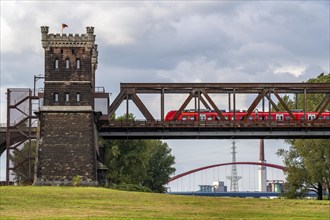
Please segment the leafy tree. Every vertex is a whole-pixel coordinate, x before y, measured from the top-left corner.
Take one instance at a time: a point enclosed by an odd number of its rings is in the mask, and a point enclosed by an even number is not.
[[[290,198],[303,197],[307,191],[313,191],[317,193],[318,199],[322,199],[323,191],[330,191],[330,139],[312,139],[308,140],[300,139],[296,140],[286,140],[292,146],[287,150],[280,149],[277,155],[284,157],[284,163],[287,168],[287,181],[286,185],[287,193],[286,195]],[[328,200],[330,197],[328,193]]]
[[[171,154],[171,150],[166,143],[162,142],[158,140],[151,140],[147,142],[150,149],[150,157],[148,165],[147,173],[147,177],[143,185],[149,187],[152,191],[157,192],[165,192],[164,184],[168,182],[170,175],[175,172],[175,168],[171,166],[175,163],[175,158]]]
[[[109,182],[114,184],[118,184],[125,183],[141,185],[145,179],[147,174],[148,159],[149,153],[144,140],[113,140],[109,141],[106,141],[104,145],[105,149],[105,164],[109,169]]]
[[[175,162],[175,157],[171,155],[171,151],[167,144],[159,140],[102,140],[105,150],[105,164],[109,170],[108,179],[109,177],[109,183],[115,185],[124,185],[124,187],[115,187],[118,188],[124,188],[128,186],[135,189],[141,189],[146,190],[142,187],[146,187],[155,192],[163,192],[166,190],[163,186],[169,179],[171,174],[175,172],[175,168],[173,166]],[[126,120],[126,114],[117,118],[117,120]],[[134,119],[134,117],[131,113],[128,118],[130,119]],[[132,185],[137,185],[140,187],[132,187]]]
[[[286,190],[287,188],[286,196],[290,198],[295,198],[303,196],[309,191],[313,191],[317,193],[318,199],[322,199],[323,192],[328,191],[328,198],[330,201],[330,139],[299,139],[297,140],[286,140],[287,143],[291,145],[289,150],[280,149],[277,154],[283,158],[284,163],[287,168],[286,172],[287,176]],[[315,111],[318,105],[324,97],[323,95],[318,95],[312,94],[307,96],[307,111]],[[330,82],[330,74],[321,74],[315,79],[308,80],[307,82]],[[295,106],[295,100],[291,100],[288,96],[283,98],[290,107]],[[303,97],[298,100],[298,106],[303,106]],[[328,105],[327,109],[329,109]]]

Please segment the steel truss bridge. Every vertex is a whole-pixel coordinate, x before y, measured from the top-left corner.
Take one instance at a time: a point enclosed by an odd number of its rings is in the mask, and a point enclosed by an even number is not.
[[[330,120],[320,119],[321,114],[329,110],[330,96],[330,83],[121,83],[119,94],[109,107],[109,94],[104,91],[95,91],[93,98],[104,99],[107,111],[98,119],[99,136],[108,139],[219,139],[240,138],[244,139],[275,138],[330,138]],[[32,150],[31,141],[37,138],[37,131],[38,119],[34,112],[34,107],[37,102],[37,110],[42,94],[36,94],[34,87],[34,92],[30,89],[7,89],[7,123],[5,127],[0,127],[0,155],[7,150],[7,162],[6,181],[9,182],[9,171],[14,170],[28,163],[30,167],[34,159],[31,151],[24,155],[23,161],[13,166],[10,162],[14,151],[24,154],[20,150],[22,145],[28,143]],[[194,105],[194,110],[199,113],[205,109],[216,112],[220,120],[216,121],[177,121],[178,116],[188,107],[192,101]],[[290,116],[290,120],[275,121],[271,120],[248,120],[249,116],[254,112],[256,108],[261,106],[261,111],[265,111],[265,105],[271,111],[276,112],[280,111],[276,103],[280,104]],[[228,111],[233,111],[234,116],[237,112],[238,100],[239,95],[252,96],[252,101],[248,106],[245,117],[241,120],[226,120],[220,107],[224,105]],[[110,120],[112,116],[122,103],[126,103],[126,115],[130,114],[129,101],[133,102],[146,120]],[[168,95],[183,95],[187,97],[178,105],[177,112],[172,121],[165,121],[165,108]],[[150,94],[159,97],[160,120],[150,113],[150,109],[140,96],[144,94]],[[289,108],[284,99],[285,94],[296,98],[296,103],[303,102],[304,120],[297,120],[293,114],[294,110]],[[322,97],[314,110],[315,118],[308,121],[306,116],[309,98],[315,95]],[[221,96],[220,101],[215,98],[216,95]]]
[[[320,120],[321,114],[329,109],[330,97],[330,83],[121,83],[120,92],[109,108],[109,116],[113,115],[122,103],[126,103],[126,115],[129,116],[129,101],[133,102],[145,118],[145,121],[117,120],[110,120],[107,118],[101,122],[99,136],[111,139],[135,139],[140,138],[151,139],[155,138],[164,139],[218,139],[239,138],[243,139],[254,138],[330,138],[330,120]],[[219,101],[214,100],[214,95],[219,95],[222,97],[221,104],[227,104],[226,109],[233,112],[235,118],[237,112],[237,96],[242,95],[253,97],[246,111],[246,115],[243,119],[237,120],[227,120],[219,106]],[[184,111],[192,101],[198,114],[205,109],[216,112],[220,120],[216,121],[178,121],[179,114]],[[261,105],[261,111],[265,112],[265,106],[268,105],[269,113],[281,111],[276,103],[280,103],[285,112],[290,115],[290,120],[249,120],[249,116]],[[165,116],[165,96],[170,94],[173,95],[186,95],[186,99],[177,110],[173,120],[169,121],[164,120]],[[144,94],[153,94],[159,97],[159,101],[160,119],[156,120],[145,103],[139,96]],[[294,115],[294,110],[287,105],[284,99],[284,95],[291,95],[295,97],[298,110],[298,102],[302,102],[304,115],[305,120],[297,120]],[[307,120],[307,113],[308,97],[316,94],[320,94],[322,98],[315,109],[312,111],[316,113],[314,120]]]

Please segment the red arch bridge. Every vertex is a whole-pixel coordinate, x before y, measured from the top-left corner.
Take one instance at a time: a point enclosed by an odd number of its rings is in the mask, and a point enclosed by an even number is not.
[[[285,167],[283,166],[269,163],[251,162],[230,162],[228,163],[224,163],[211,165],[202,167],[185,172],[174,176],[169,179],[168,183],[169,183],[175,180],[183,177],[200,171],[209,169],[217,167],[232,165],[254,165],[270,167],[281,170],[285,171]]]
[[[188,177],[189,175],[189,182],[191,182],[190,176],[201,171],[206,172],[204,171],[210,170],[214,168],[224,167],[232,165],[247,165],[247,166],[251,165],[255,167],[258,166],[263,166],[271,168],[274,170],[281,171],[281,175],[283,170],[284,172],[286,168],[283,166],[270,163],[250,162],[230,162],[224,163],[211,165],[198,168],[173,176],[168,182],[169,189],[173,185],[175,189],[175,184],[180,185],[179,181],[185,178],[187,180],[184,184],[184,187],[181,186],[181,190],[169,191],[168,194],[184,195],[207,196],[223,196],[246,197],[276,197],[280,195],[280,192],[258,192],[253,189],[245,190],[241,190],[238,192],[230,192],[211,190],[213,191],[202,191],[190,190],[192,189],[187,190],[188,184],[190,188],[192,183],[188,183]],[[284,182],[282,179],[275,175],[269,175],[271,171],[267,170],[269,177],[269,183],[274,183],[278,184],[280,182]],[[204,182],[202,179],[206,176],[202,174],[198,177],[198,181],[193,180],[193,188],[196,188],[195,182],[198,183]],[[246,183],[252,180],[250,178],[247,182],[246,178],[245,181],[244,179],[246,187],[251,184]],[[209,178],[206,178],[209,184],[209,180],[211,175],[209,175]],[[249,175],[256,177],[256,175],[251,175],[249,170]],[[224,175],[225,171],[220,174]],[[214,172],[213,175],[213,180],[215,180],[214,177]],[[243,176],[242,180],[247,176]],[[182,190],[182,188],[186,188],[186,190]],[[206,184],[200,184],[204,186]],[[178,190],[180,187],[177,187]]]

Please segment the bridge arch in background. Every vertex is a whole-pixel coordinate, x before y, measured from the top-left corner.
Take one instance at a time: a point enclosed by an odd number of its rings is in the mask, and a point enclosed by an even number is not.
[[[271,167],[277,169],[283,170],[283,172],[286,168],[286,167],[279,165],[269,163],[251,162],[231,162],[227,163],[224,163],[211,165],[202,167],[185,172],[180,174],[176,175],[169,179],[168,183],[169,183],[177,179],[181,178],[190,174],[198,172],[204,170],[216,167],[231,165],[251,165],[262,166]]]

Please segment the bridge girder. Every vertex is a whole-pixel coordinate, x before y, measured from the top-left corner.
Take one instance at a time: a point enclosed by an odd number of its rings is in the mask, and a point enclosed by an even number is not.
[[[164,94],[187,94],[187,97],[178,110],[173,119],[176,120],[179,114],[183,111],[193,98],[197,99],[196,111],[200,111],[200,102],[208,109],[212,108],[216,112],[217,112],[221,120],[226,120],[210,95],[211,94],[228,94],[228,109],[231,110],[230,95],[233,94],[233,110],[235,114],[237,104],[236,103],[235,95],[240,94],[254,94],[257,96],[248,108],[246,120],[250,114],[254,111],[256,106],[263,100],[267,99],[269,103],[269,108],[272,107],[277,111],[279,111],[271,95],[273,94],[279,102],[289,114],[294,121],[296,117],[292,114],[292,110],[287,106],[280,94],[304,94],[304,100],[305,106],[303,110],[306,112],[306,98],[307,94],[325,94],[324,98],[316,110],[318,112],[317,119],[330,103],[330,83],[120,83],[120,92],[119,94],[109,108],[109,118],[113,115],[120,105],[125,101],[132,100],[144,116],[149,121],[154,121],[155,119],[149,111],[145,104],[139,97],[138,94],[160,94],[160,107],[161,115],[160,120],[164,120],[165,111],[164,110]],[[129,108],[127,107],[126,113],[129,114]]]
[[[185,139],[190,138],[300,138],[329,138],[330,122],[326,120],[322,125],[316,123],[322,113],[327,110],[330,102],[330,83],[120,83],[120,93],[109,107],[109,119],[122,103],[126,100],[126,114],[129,114],[128,100],[132,100],[136,105],[146,119],[146,123],[132,126],[128,126],[124,124],[118,125],[110,125],[117,122],[106,122],[100,132],[109,138],[137,138],[141,136],[145,138],[181,138]],[[179,116],[187,107],[190,102],[195,98],[195,111],[199,114],[201,110],[201,105],[210,110],[216,112],[222,122],[228,123],[212,127],[212,133],[207,126],[203,126],[199,123],[197,127],[188,125],[180,128],[176,125],[167,123],[164,119],[166,114],[164,107],[166,106],[164,97],[169,94],[186,94],[187,96],[181,105],[177,108],[174,116],[171,121],[176,122]],[[219,105],[211,96],[215,94],[222,94],[228,95],[228,106],[225,108],[232,112],[235,118],[238,111],[236,110],[238,94],[245,94],[254,96],[253,100],[247,108],[245,115],[241,120],[236,120],[230,121],[224,117]],[[262,111],[265,112],[265,101],[268,101],[269,117],[272,111],[279,112],[279,108],[276,103],[280,103],[285,111],[291,117],[291,122],[279,126],[277,122],[274,126],[272,121],[258,122],[252,125],[249,121],[249,117],[256,109],[258,105],[262,102]],[[289,94],[294,94],[298,100],[298,95],[302,96],[304,105],[303,109],[305,121],[301,121],[296,118],[293,112],[285,102],[283,96]],[[160,119],[156,119],[150,112],[143,99],[138,98],[142,94],[160,94]],[[316,114],[315,120],[311,122],[307,120],[307,94],[320,94],[324,97],[315,110]],[[104,131],[110,126],[111,128],[110,133],[105,135]],[[167,130],[164,134],[164,127],[172,127],[172,130]],[[251,126],[248,130],[243,132],[242,127]],[[149,128],[147,135],[142,127]],[[221,104],[225,103],[224,99]],[[159,126],[153,127],[154,124]]]

